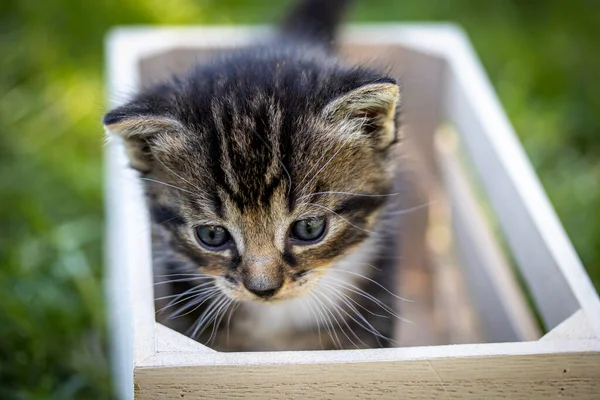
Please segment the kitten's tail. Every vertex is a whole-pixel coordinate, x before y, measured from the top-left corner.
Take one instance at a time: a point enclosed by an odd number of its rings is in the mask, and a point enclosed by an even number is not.
[[[318,44],[323,45],[328,48],[332,48],[334,43],[340,22],[351,0],[300,0],[294,6],[285,18],[281,28],[282,33],[288,37],[308,41],[314,44]]]

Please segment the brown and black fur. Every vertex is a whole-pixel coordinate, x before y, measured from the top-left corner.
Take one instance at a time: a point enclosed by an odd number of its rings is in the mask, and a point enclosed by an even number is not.
[[[341,62],[332,51],[335,28],[346,2],[339,0],[322,1],[302,1],[273,42],[218,55],[211,62],[196,66],[189,74],[141,91],[132,101],[109,112],[103,120],[108,131],[123,138],[133,167],[142,174],[153,224],[158,307],[166,305],[158,320],[220,350],[235,351],[371,347],[390,346],[396,315],[393,262],[394,234],[389,223],[394,202],[395,162],[399,140],[397,130],[399,99],[397,82],[381,72]],[[290,226],[296,220],[315,216],[327,218],[325,238],[317,244],[298,243],[289,237]],[[201,247],[193,233],[196,226],[222,225],[231,233],[232,241],[217,251]],[[213,297],[194,295],[203,283]],[[266,297],[248,288],[273,288]],[[169,319],[167,315],[180,308],[178,318]],[[317,298],[328,306],[316,309]]]

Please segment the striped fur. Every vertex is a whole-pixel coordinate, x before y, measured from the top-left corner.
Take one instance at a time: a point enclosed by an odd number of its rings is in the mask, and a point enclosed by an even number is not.
[[[376,328],[383,336],[391,335],[394,319],[375,316],[395,309],[393,298],[383,289],[393,285],[393,272],[381,256],[382,251],[394,246],[391,234],[384,229],[392,196],[397,146],[398,90],[395,80],[377,71],[344,63],[329,51],[331,42],[318,42],[318,28],[308,36],[293,35],[299,25],[294,23],[286,35],[263,46],[255,46],[221,54],[209,62],[195,67],[189,74],[141,92],[131,102],[108,113],[103,120],[108,131],[124,138],[134,168],[138,169],[144,179],[154,226],[156,280],[178,281],[157,286],[157,299],[161,292],[180,302],[166,311],[188,306],[189,317],[162,321],[201,341],[207,341],[220,350],[260,350],[389,346],[374,333]],[[297,219],[325,216],[327,233],[320,243],[301,245],[290,240],[290,228]],[[198,245],[193,228],[203,225],[221,225],[231,233],[233,244],[216,252]],[[243,287],[248,280],[281,281],[281,289],[269,299],[259,298]],[[207,281],[213,297],[201,304],[195,296],[175,297]],[[327,311],[308,313],[301,308],[326,295],[332,303]],[[389,310],[357,293],[353,287],[377,297]],[[184,274],[201,273],[211,278],[186,279]],[[326,329],[332,332],[324,341],[314,333]],[[334,316],[338,324],[326,322]],[[204,317],[205,327],[196,323]],[[330,37],[331,28],[323,31]]]

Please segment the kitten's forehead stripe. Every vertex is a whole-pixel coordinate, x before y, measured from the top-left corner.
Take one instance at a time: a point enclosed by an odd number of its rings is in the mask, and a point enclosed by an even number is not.
[[[216,128],[217,124],[213,124],[211,127],[210,123],[206,130],[214,129],[213,134],[211,135],[204,135],[206,140],[208,140],[208,147],[209,151],[206,162],[210,165],[211,176],[215,183],[228,193],[232,193],[231,187],[227,184],[224,171],[220,162],[222,150],[221,147],[221,139]],[[213,187],[211,191],[216,192],[216,188]],[[211,122],[215,120],[207,120],[207,122]],[[227,115],[224,111],[223,115]]]
[[[271,97],[257,95],[246,104],[238,104],[232,100],[222,101],[214,99],[211,105],[211,120],[216,132],[212,134],[218,137],[220,166],[213,164],[213,168],[220,168],[215,175],[225,179],[217,179],[216,183],[221,185],[241,210],[252,204],[261,203],[267,205],[275,189],[280,185],[289,185],[289,178],[284,183],[282,178],[287,176],[287,168],[283,160],[289,160],[290,156],[286,150],[291,148],[289,138],[280,128],[284,125],[283,116]]]

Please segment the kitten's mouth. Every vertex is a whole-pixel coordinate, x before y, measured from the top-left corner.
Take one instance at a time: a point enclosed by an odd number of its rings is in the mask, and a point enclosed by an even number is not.
[[[255,302],[266,304],[281,303],[290,300],[292,300],[297,297],[289,294],[289,288],[285,285],[280,286],[280,287],[257,291],[258,290],[251,290],[246,288],[245,292],[249,295],[250,301]]]
[[[222,287],[220,288],[222,292],[233,300],[248,303],[275,304],[295,300],[306,295],[308,291],[304,290],[300,291],[294,287],[289,287],[286,285],[276,289],[271,289],[260,291],[258,292],[240,288],[237,285],[233,287]]]
[[[217,280],[216,286],[227,296],[234,301],[249,303],[276,304],[296,300],[308,295],[317,282],[317,280],[307,278],[313,270],[307,269],[289,275],[279,284],[265,285],[263,281],[258,285],[246,282],[242,279],[231,275],[224,275],[221,279]]]

